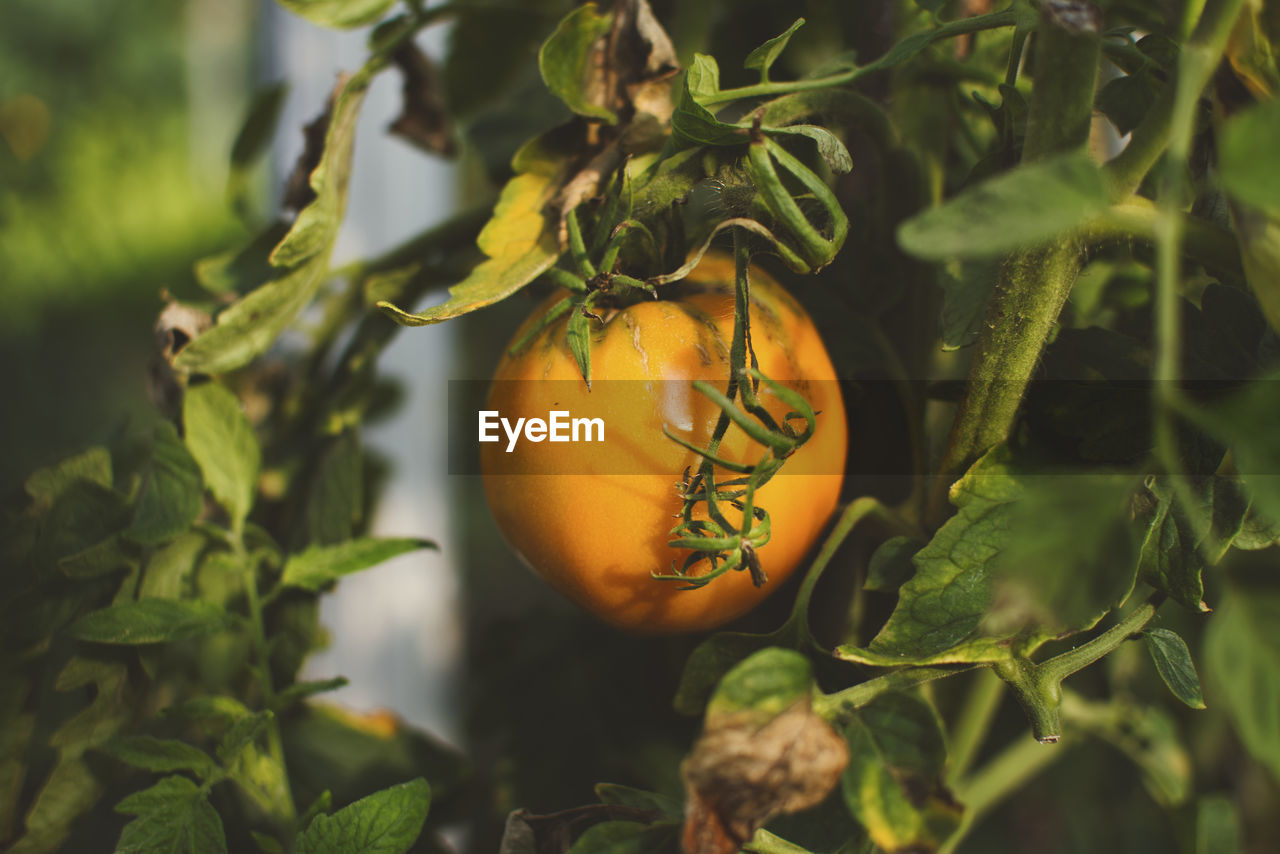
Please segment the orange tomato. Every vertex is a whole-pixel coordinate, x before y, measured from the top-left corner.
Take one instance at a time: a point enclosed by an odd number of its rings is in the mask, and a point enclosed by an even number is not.
[[[509,441],[506,433],[480,446],[484,489],[492,512],[507,541],[535,571],[565,596],[612,625],[638,633],[672,633],[712,629],[749,611],[780,586],[806,556],[838,501],[847,443],[845,415],[832,363],[810,318],[788,293],[759,269],[751,268],[751,340],[760,371],[803,395],[818,413],[815,433],[756,494],[756,504],[770,513],[772,538],[756,552],[769,581],[757,589],[748,572],[731,571],[697,590],[651,577],[681,567],[688,551],[667,545],[683,503],[678,486],[687,468],[697,472],[700,458],[663,434],[663,426],[698,447],[706,446],[721,411],[689,383],[708,379],[723,391],[728,378],[734,313],[733,260],[709,254],[685,281],[662,289],[662,298],[603,312],[603,324],[591,320],[592,388],[584,382],[566,339],[567,315],[550,324],[513,355],[508,349],[495,373],[487,407],[514,425],[517,417],[546,419],[553,410],[602,420],[604,442]],[[733,424],[720,446],[720,457],[754,464],[765,450]],[[523,325],[512,341],[520,341],[559,299],[553,296]],[[777,420],[790,409],[760,385],[760,398]],[[737,526],[742,515],[723,503],[724,514]],[[705,560],[690,572],[707,571]],[[718,480],[736,476],[717,471]]]

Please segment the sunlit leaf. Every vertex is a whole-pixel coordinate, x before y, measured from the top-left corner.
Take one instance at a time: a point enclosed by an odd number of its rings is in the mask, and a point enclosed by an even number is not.
[[[609,32],[613,19],[612,14],[598,14],[595,2],[588,2],[569,13],[539,50],[539,68],[546,86],[577,114],[606,120],[616,124],[617,116],[607,105],[611,93],[603,89],[607,75],[600,74],[598,67],[601,42]]]
[[[285,565],[280,582],[282,586],[318,591],[343,576],[369,568],[393,557],[421,548],[437,548],[432,541],[410,538],[361,538],[329,546],[315,546],[289,558]]]
[[[281,6],[322,26],[345,29],[368,25],[380,20],[395,4],[395,0],[276,0]]]

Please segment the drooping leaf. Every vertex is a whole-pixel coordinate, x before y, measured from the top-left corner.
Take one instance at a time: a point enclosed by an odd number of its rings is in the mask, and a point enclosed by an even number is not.
[[[281,270],[276,278],[258,287],[218,315],[214,326],[196,337],[172,359],[175,368],[193,373],[219,374],[240,367],[267,350],[315,294],[327,274],[329,256],[344,214],[357,121],[363,99],[372,80],[388,59],[376,53],[359,72],[340,81],[324,126],[323,153],[309,177],[309,187],[314,196],[299,212],[292,226],[270,255],[270,263]],[[359,0],[354,4],[339,2],[354,17],[360,9],[370,15],[373,5],[381,6],[380,16],[391,0]],[[314,11],[318,15],[335,0],[316,0]]]
[[[744,62],[744,68],[759,70],[762,82],[768,82],[771,67],[785,49],[792,36],[805,22],[805,18],[798,18],[786,31],[779,35],[770,39],[750,52]]]
[[[767,131],[775,135],[795,135],[808,137],[815,142],[818,152],[830,170],[835,174],[846,174],[854,168],[852,158],[847,148],[839,137],[826,128],[815,125],[797,124],[784,127],[767,128]]]
[[[480,233],[476,243],[489,258],[476,266],[464,280],[449,289],[449,299],[444,303],[414,314],[385,301],[379,301],[376,305],[398,323],[408,326],[419,326],[441,322],[484,307],[506,298],[520,289],[551,267],[560,254],[554,229],[550,228],[542,212],[557,190],[556,165],[542,161],[531,171],[519,173],[506,184],[495,207],[493,216]]]
[[[315,546],[289,558],[285,565],[280,582],[283,586],[300,588],[316,592],[343,576],[369,568],[398,555],[422,548],[437,548],[432,541],[410,538],[360,538],[331,546]]]
[[[843,775],[844,797],[851,813],[864,826],[877,846],[887,852],[934,851],[958,827],[964,810],[941,782],[946,750],[936,715],[928,704],[908,694],[888,693],[857,711],[845,730],[850,759]]]
[[[188,528],[198,515],[203,506],[203,483],[199,466],[179,437],[173,423],[164,420],[156,428],[150,466],[145,476],[132,523],[127,533],[130,538],[140,543],[155,544],[170,539]]]
[[[1280,101],[1272,100],[1252,107],[1231,118],[1224,124],[1219,139],[1219,167],[1221,179],[1228,192],[1235,198],[1270,214],[1280,216],[1280,165],[1273,153],[1280,148]]]
[[[719,91],[719,71],[715,58],[701,54],[695,54],[693,62],[686,71],[681,96],[672,115],[671,124],[673,135],[687,143],[699,145],[731,146],[745,144],[749,138],[749,129],[720,122],[699,100]]]
[[[69,628],[71,635],[79,640],[114,645],[135,645],[167,642],[210,634],[226,627],[231,622],[231,616],[221,608],[210,603],[190,600],[149,599],[115,605],[85,615]]]
[[[185,777],[175,775],[164,778],[149,788],[133,794],[120,801],[115,808],[120,813],[136,816],[124,829],[116,846],[117,851],[149,854],[225,854],[227,846],[221,819],[199,787]]]
[[[1072,153],[1020,166],[968,189],[938,207],[927,210],[900,225],[898,243],[908,253],[927,260],[978,259],[997,256],[1056,238],[1106,210],[1110,200],[1103,175],[1088,155]]]
[[[183,416],[186,446],[203,474],[205,484],[213,495],[226,510],[234,526],[241,524],[253,505],[261,453],[252,429],[235,396],[220,385],[211,382],[188,388],[184,397]]]
[[[577,114],[605,120],[611,124],[617,123],[617,115],[607,106],[611,93],[604,90],[605,76],[598,71],[599,56],[602,51],[601,42],[609,32],[613,21],[612,14],[599,14],[595,2],[588,2],[576,8],[565,17],[539,51],[539,68],[546,86]]]
[[[404,854],[418,837],[426,818],[431,798],[430,789],[425,780],[419,778],[368,796],[331,815],[318,815],[297,838],[294,849],[300,854]]]
[[[395,5],[395,0],[276,0],[285,8],[317,24],[328,27],[346,29],[368,25],[377,22]]]
[[[117,760],[131,766],[153,772],[191,771],[203,780],[214,770],[214,760],[204,750],[177,739],[161,739],[144,735],[134,735],[115,739],[104,746],[104,751]]]
[[[1143,633],[1150,654],[1161,677],[1175,697],[1195,710],[1205,708],[1198,675],[1185,641],[1176,632],[1161,628],[1148,628]]]
[[[1230,590],[1210,619],[1205,638],[1205,665],[1209,704],[1226,709],[1244,746],[1255,759],[1280,779],[1280,668],[1280,638],[1274,629],[1280,622],[1280,597],[1274,591],[1254,590],[1242,591]]]

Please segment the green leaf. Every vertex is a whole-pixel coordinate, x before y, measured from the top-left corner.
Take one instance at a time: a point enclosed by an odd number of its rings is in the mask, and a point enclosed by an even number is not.
[[[518,174],[505,185],[490,220],[478,236],[477,245],[489,258],[475,267],[463,281],[449,289],[449,300],[415,315],[384,300],[376,305],[398,323],[409,327],[439,323],[495,303],[515,293],[551,267],[559,256],[560,251],[553,229],[548,226],[542,211],[558,189],[554,179],[557,169],[554,164],[543,162],[536,165],[537,171]]]
[[[215,325],[192,340],[173,360],[174,368],[192,373],[219,374],[241,367],[265,351],[311,300],[327,275],[329,256],[344,214],[357,121],[362,103],[371,81],[387,60],[376,53],[360,71],[346,79],[335,97],[328,118],[322,156],[309,177],[314,197],[298,214],[289,231],[271,253],[270,263],[285,270],[218,314]],[[365,0],[342,4],[354,15],[371,7]],[[327,4],[320,0],[314,6],[318,15]],[[383,11],[390,2],[376,1]]]
[[[540,49],[538,60],[540,73],[546,86],[574,112],[580,115],[606,120],[610,124],[617,123],[617,115],[605,105],[612,94],[604,89],[605,78],[599,68],[599,43],[609,32],[612,25],[612,14],[598,14],[595,2],[588,2],[568,14]]]
[[[865,649],[846,644],[837,650],[838,657],[878,666],[987,662],[1004,660],[1017,651],[1030,652],[1051,637],[1088,629],[1126,597],[1134,582],[1137,560],[1127,535],[1129,476],[1100,474],[1043,475],[1016,462],[1003,446],[981,458],[952,488],[951,499],[959,510],[914,557],[915,574],[899,588],[899,601],[887,623]]]
[[[1239,391],[1208,409],[1188,412],[1190,418],[1223,441],[1232,445],[1237,471],[1241,474],[1257,511],[1267,518],[1280,519],[1280,443],[1272,424],[1273,413],[1280,411],[1280,374],[1274,371],[1249,383]]]
[[[679,686],[673,700],[673,708],[680,714],[692,716],[702,714],[717,685],[726,672],[752,654],[772,644],[773,640],[769,635],[721,632],[713,635],[698,645],[686,659]]]
[[[898,227],[898,241],[903,250],[922,259],[938,261],[955,258],[972,259],[992,257],[1051,240],[1105,211],[1109,203],[1108,188],[1098,167],[1087,155],[1073,153],[1020,166],[968,189],[942,205],[920,213]]]
[[[304,681],[295,683],[277,693],[273,707],[277,710],[283,710],[311,696],[339,689],[349,684],[349,680],[345,677],[340,676],[327,679]]]
[[[274,716],[269,709],[238,718],[224,734],[216,750],[219,761],[225,766],[230,767],[239,759],[240,755],[265,733]]]
[[[935,713],[927,703],[908,694],[887,693],[856,712],[845,732],[850,756],[842,780],[845,799],[851,813],[866,828],[871,839],[884,851],[934,851],[959,826],[963,809],[941,782],[947,751]]]
[[[432,541],[412,538],[361,538],[332,546],[316,546],[289,558],[285,565],[280,582],[282,586],[299,588],[316,592],[343,576],[369,568],[393,557],[421,548],[437,548]]]
[[[1204,662],[1209,691],[1209,702],[1226,709],[1244,746],[1257,761],[1270,770],[1275,779],[1280,779],[1280,663],[1280,638],[1274,629],[1280,622],[1280,595],[1272,591],[1231,589],[1212,616],[1206,629]]]
[[[149,599],[115,605],[87,614],[69,628],[70,635],[80,640],[106,644],[135,645],[167,642],[210,634],[226,627],[231,621],[230,615],[220,607],[204,601]]]
[[[24,488],[34,505],[33,509],[38,513],[46,512],[72,485],[86,481],[108,489],[113,485],[110,453],[104,447],[93,447],[82,453],[62,461],[54,466],[38,470],[29,476],[24,484]]]
[[[1244,849],[1239,808],[1232,796],[1221,794],[1202,796],[1197,803],[1194,854],[1243,854]]]
[[[1175,697],[1193,709],[1205,709],[1199,678],[1186,643],[1176,632],[1162,628],[1150,628],[1143,632],[1150,654],[1161,677]]]
[[[969,346],[977,341],[981,331],[990,297],[994,290],[999,271],[999,263],[995,260],[979,260],[958,264],[959,275],[951,275],[950,271],[941,271],[940,282],[943,292],[943,301],[941,313],[942,350],[952,351]]]
[[[797,19],[785,32],[773,38],[751,51],[744,62],[744,68],[749,69],[759,69],[761,77],[761,82],[768,82],[771,67],[784,50],[793,34],[806,22],[803,17]]]
[[[116,851],[140,854],[225,854],[227,847],[222,822],[203,791],[187,778],[176,775],[164,778],[151,787],[124,798],[115,806],[116,812],[137,817],[124,827],[116,847]]]
[[[706,707],[707,720],[744,711],[763,719],[772,719],[801,700],[810,697],[814,686],[812,668],[807,658],[796,651],[777,647],[769,647],[753,654],[727,672],[716,688]]]
[[[680,801],[662,794],[646,791],[623,785],[607,783],[598,783],[594,788],[595,794],[601,803],[628,807],[634,809],[656,812],[670,819],[679,820],[683,817],[683,805]]]
[[[206,486],[228,513],[233,528],[242,524],[253,505],[260,460],[260,450],[248,420],[241,409],[239,400],[229,391],[215,383],[210,382],[187,388],[185,395],[183,413],[186,446],[202,471]]]
[[[1210,610],[1203,600],[1204,592],[1202,574],[1210,556],[1216,562],[1242,528],[1249,504],[1233,479],[1210,477],[1197,485],[1197,511],[1212,519],[1212,532],[1197,531],[1193,520],[1184,510],[1181,501],[1164,481],[1154,478],[1149,487],[1158,500],[1142,546],[1139,564],[1140,577],[1148,584],[1167,593],[1185,607],[1198,612]],[[1212,547],[1215,553],[1206,555]]]
[[[350,540],[356,533],[365,511],[364,472],[365,457],[362,451],[359,430],[352,428],[325,439],[306,478],[302,493],[304,497],[300,523],[290,542],[300,545],[330,545]]]
[[[103,750],[117,760],[131,766],[153,772],[192,771],[198,778],[205,779],[214,771],[214,760],[205,751],[179,740],[158,738],[144,735],[134,735],[115,739],[104,745]]]
[[[678,833],[678,825],[671,823],[649,825],[634,821],[615,820],[601,822],[591,827],[578,838],[568,850],[567,854],[659,854],[670,851]]]
[[[765,128],[767,132],[776,135],[795,135],[808,137],[816,143],[818,152],[831,171],[836,174],[847,174],[853,169],[852,157],[842,140],[828,129],[814,125],[799,124],[783,127]]]
[[[270,262],[270,254],[288,232],[290,226],[284,222],[276,222],[256,235],[246,244],[231,250],[203,258],[194,264],[194,274],[200,285],[211,293],[219,295],[246,293],[258,285],[275,277],[277,272]]]
[[[203,483],[199,466],[179,437],[175,426],[168,420],[157,425],[150,466],[144,477],[133,520],[127,534],[130,539],[145,544],[161,543],[188,529],[203,508]]]
[[[208,541],[203,533],[193,531],[180,535],[167,545],[153,552],[143,571],[138,592],[138,599],[178,599],[183,598],[196,564]]]
[[[1280,164],[1274,154],[1280,149],[1280,101],[1271,100],[1242,111],[1224,123],[1219,138],[1219,172],[1223,185],[1234,198],[1274,215],[1280,215]]]
[[[744,144],[749,141],[749,129],[718,121],[698,100],[719,91],[719,71],[714,58],[700,54],[695,54],[693,63],[685,74],[682,92],[671,119],[671,128],[675,137],[696,145],[731,146]]]
[[[869,561],[864,589],[881,592],[895,593],[915,573],[914,557],[925,544],[911,537],[897,536],[885,541],[876,550]]]
[[[276,0],[280,5],[292,12],[322,26],[343,29],[348,29],[367,25],[377,22],[395,5],[395,0]]]
[[[330,816],[320,815],[298,836],[295,846],[296,854],[401,854],[410,848],[419,835],[426,818],[430,801],[430,788],[422,778],[411,781],[370,795]]]
[[[589,391],[591,385],[591,340],[590,319],[582,309],[586,306],[579,306],[572,310],[567,325],[567,341],[571,352],[577,364],[580,373]]]

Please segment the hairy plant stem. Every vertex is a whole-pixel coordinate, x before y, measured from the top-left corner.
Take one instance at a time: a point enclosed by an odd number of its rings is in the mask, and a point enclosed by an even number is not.
[[[1033,737],[1043,743],[1057,742],[1061,736],[1062,680],[1099,660],[1139,631],[1153,618],[1165,595],[1158,591],[1109,629],[1084,644],[1038,664],[1025,658],[1015,658],[995,664],[995,671],[1012,689],[1031,721]]]
[[[255,669],[263,696],[263,708],[274,709],[276,698],[270,668],[269,646],[266,634],[262,600],[258,590],[257,561],[247,552],[244,541],[243,522],[238,520],[228,536],[236,560],[241,569],[248,610]],[[297,813],[288,779],[287,767],[278,718],[273,714],[267,724],[266,731],[269,755],[278,764],[282,782],[278,818],[286,839],[292,839]]]
[[[1078,274],[1081,259],[1075,235],[1011,255],[1001,267],[971,368],[966,393],[958,409],[928,515],[936,522],[944,511],[944,499],[949,482],[980,455],[1009,437],[1020,402],[1047,340]],[[1085,145],[1088,137],[1101,44],[1096,32],[1068,32],[1047,12],[1042,14],[1037,33],[1037,63],[1022,160],[1028,162]]]

